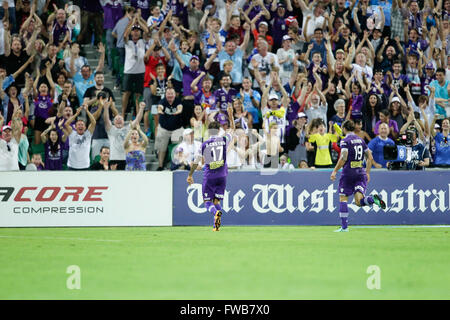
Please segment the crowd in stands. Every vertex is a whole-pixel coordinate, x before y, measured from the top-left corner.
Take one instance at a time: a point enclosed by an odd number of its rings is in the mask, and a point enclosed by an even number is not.
[[[376,168],[386,168],[392,164],[382,156],[385,145],[406,144],[410,149],[408,170],[422,170],[427,167],[450,167],[450,54],[450,0],[160,0],[3,0],[0,9],[0,126],[0,171],[27,170],[148,170],[146,154],[153,153],[158,161],[157,170],[189,170],[192,160],[208,136],[208,123],[218,122],[221,128],[219,134],[232,130],[234,139],[229,145],[226,157],[230,170],[276,168],[285,170],[334,167],[340,153],[338,126],[348,119],[355,121],[355,133],[366,141],[373,154]],[[84,55],[87,47],[96,48],[99,63],[94,67]],[[105,78],[113,78],[113,88],[105,87]]]

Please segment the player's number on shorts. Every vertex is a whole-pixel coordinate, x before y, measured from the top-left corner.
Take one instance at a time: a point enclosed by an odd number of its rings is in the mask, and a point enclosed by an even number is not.
[[[212,153],[213,159],[214,162],[219,161],[223,159],[223,147],[221,146],[219,147],[214,147],[211,149]]]
[[[358,146],[354,146],[355,154],[355,160],[360,161],[362,160],[363,156],[363,147],[360,145],[356,145]]]

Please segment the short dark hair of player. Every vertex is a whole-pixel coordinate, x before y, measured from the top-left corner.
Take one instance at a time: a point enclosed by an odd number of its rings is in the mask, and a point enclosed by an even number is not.
[[[436,71],[436,73],[440,72],[444,74],[444,76],[446,72],[444,68],[438,68]]]
[[[355,123],[351,120],[345,120],[342,125],[342,129],[343,127],[346,131],[350,132],[353,132],[355,129]]]
[[[402,65],[402,64],[401,60],[394,60],[393,63],[393,65],[398,64]]]
[[[220,123],[216,121],[212,121],[214,122],[210,122],[208,126],[209,131],[210,130],[212,129],[219,130],[220,128]]]

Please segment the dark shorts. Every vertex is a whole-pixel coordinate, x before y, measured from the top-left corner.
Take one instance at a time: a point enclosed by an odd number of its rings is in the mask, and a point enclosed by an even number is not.
[[[222,200],[224,196],[226,185],[226,177],[219,177],[221,178],[205,179],[203,181],[202,187],[203,197],[204,201],[212,201],[216,198],[217,199]]]
[[[50,125],[46,123],[45,122],[46,119],[38,117],[35,118],[34,126],[34,130],[42,132],[46,130]]]
[[[144,77],[144,73],[140,73],[138,74],[124,74],[123,83],[123,91],[128,91],[142,95],[143,93]]]
[[[342,195],[347,196],[347,197],[352,195],[358,192],[362,193],[364,195],[366,191],[367,180],[367,176],[365,174],[363,175],[351,175],[353,176],[345,175],[341,175],[341,177],[339,183],[339,194]]]

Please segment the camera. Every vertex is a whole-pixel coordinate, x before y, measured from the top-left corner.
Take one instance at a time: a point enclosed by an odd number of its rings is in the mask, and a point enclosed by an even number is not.
[[[97,94],[97,98],[98,100],[102,99],[106,99],[107,97],[107,96],[106,92],[102,91],[101,91]]]
[[[414,161],[412,158],[412,147],[414,139],[414,134],[416,138],[418,133],[416,128],[410,126],[405,133],[400,135],[396,142],[396,145],[385,145],[383,148],[383,155],[384,159],[389,161],[388,170],[411,170],[409,169]]]

